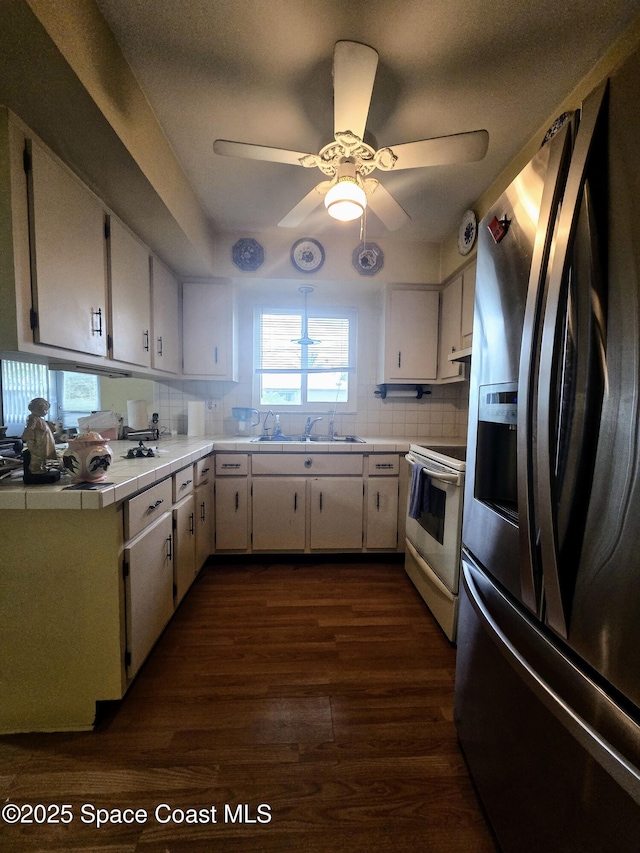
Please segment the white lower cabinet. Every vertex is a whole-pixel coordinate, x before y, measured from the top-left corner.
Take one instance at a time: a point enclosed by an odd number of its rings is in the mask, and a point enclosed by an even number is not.
[[[253,480],[252,489],[252,548],[257,551],[301,551],[305,550],[306,534],[306,478],[270,477]]]
[[[363,543],[363,482],[361,477],[325,477],[310,480],[310,549],[315,550],[361,550]]]
[[[219,553],[240,552],[350,552],[398,550],[399,492],[399,457],[397,453],[373,454],[326,452],[314,452],[298,452],[216,453],[215,516],[215,551]]]
[[[173,509],[174,547],[174,602],[177,607],[193,581],[196,573],[196,550],[195,503],[193,493],[177,503]]]
[[[249,485],[246,477],[225,477],[216,479],[215,492],[215,546],[217,551],[246,551],[249,546],[249,518],[248,514],[249,504]]]
[[[397,477],[376,477],[368,479],[367,484],[365,547],[369,550],[395,550],[397,546],[398,534],[398,511],[399,485]]]
[[[203,565],[214,550],[215,525],[214,506],[214,495],[213,482],[206,482],[196,488],[194,493],[195,503],[196,547],[195,572],[199,572]]]
[[[125,548],[125,598],[127,651],[126,655],[127,677],[133,678],[171,617],[174,610],[173,586],[174,582],[173,555],[172,516],[170,512],[165,512]]]

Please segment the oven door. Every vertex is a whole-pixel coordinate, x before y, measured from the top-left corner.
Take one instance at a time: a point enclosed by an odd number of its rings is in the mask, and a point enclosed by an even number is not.
[[[409,462],[421,461],[425,466],[425,473],[430,477],[429,511],[416,520],[408,516],[406,520],[406,538],[452,593],[458,594],[461,540],[462,506],[462,484],[465,476],[459,472],[445,473],[432,470],[427,460],[417,459],[411,454],[406,457]]]

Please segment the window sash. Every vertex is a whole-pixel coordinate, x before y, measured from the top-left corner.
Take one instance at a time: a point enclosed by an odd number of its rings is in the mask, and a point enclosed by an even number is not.
[[[272,405],[264,399],[269,377],[283,376],[282,394],[274,405],[300,408],[318,403],[348,403],[350,387],[349,376],[354,373],[355,333],[356,311],[352,309],[309,310],[307,317],[306,335],[319,343],[303,344],[295,343],[305,335],[303,310],[269,307],[256,308],[255,335],[255,369],[259,405]],[[331,374],[335,375],[335,389],[321,391],[309,378],[315,374],[325,374],[331,383]],[[300,377],[299,383],[285,379],[294,380],[296,376]]]

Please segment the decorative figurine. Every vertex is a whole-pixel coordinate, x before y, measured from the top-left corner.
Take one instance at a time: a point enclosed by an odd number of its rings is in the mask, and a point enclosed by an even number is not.
[[[57,460],[53,435],[52,426],[45,418],[50,408],[50,403],[42,397],[32,399],[28,406],[30,412],[22,438],[27,443],[27,448],[23,450],[24,480],[25,484],[44,484],[56,482],[60,477],[60,470],[48,468],[46,464],[48,460]]]

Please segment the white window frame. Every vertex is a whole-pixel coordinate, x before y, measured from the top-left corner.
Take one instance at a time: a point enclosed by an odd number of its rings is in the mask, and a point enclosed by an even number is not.
[[[348,399],[343,402],[328,400],[324,402],[309,402],[304,399],[301,403],[279,403],[272,408],[280,413],[299,413],[306,414],[323,413],[329,411],[345,414],[356,414],[357,390],[357,341],[358,313],[356,308],[338,306],[334,307],[321,306],[308,309],[308,318],[345,318],[349,320],[349,367],[344,371],[349,373],[348,392]],[[254,307],[253,328],[253,350],[254,356],[253,387],[253,406],[262,410],[269,405],[260,402],[261,371],[260,358],[260,318],[263,313],[299,314],[302,318],[304,311],[300,306],[263,304]],[[303,379],[314,371],[303,368],[299,371],[303,378],[302,386],[304,398],[306,394],[306,383]]]

